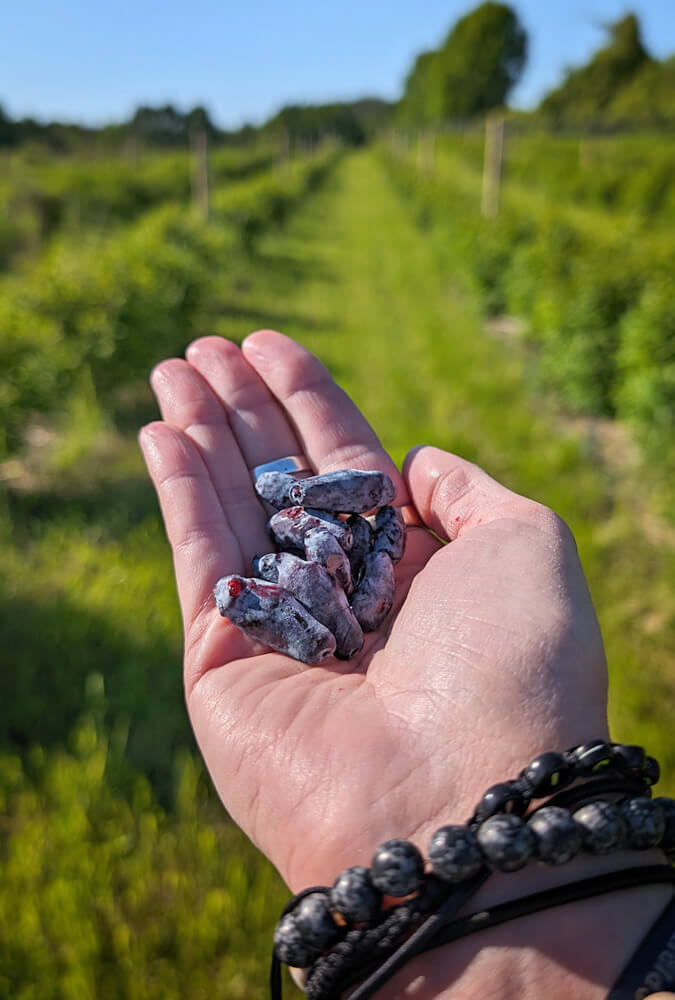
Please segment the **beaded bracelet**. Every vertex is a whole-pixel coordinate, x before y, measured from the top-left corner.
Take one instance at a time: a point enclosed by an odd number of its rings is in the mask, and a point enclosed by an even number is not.
[[[535,758],[515,779],[489,787],[465,825],[445,826],[433,834],[429,846],[429,872],[417,848],[408,841],[391,840],[376,849],[370,869],[360,866],[346,869],[332,886],[306,889],[287,904],[275,932],[275,946],[270,979],[272,1000],[281,998],[280,962],[309,969],[305,991],[312,1000],[328,1000],[362,977],[365,970],[388,959],[414,930],[414,951],[404,944],[405,956],[388,974],[387,978],[430,939],[461,909],[493,871],[518,871],[532,858],[551,865],[567,863],[582,848],[599,855],[623,847],[642,850],[659,845],[666,851],[675,851],[675,802],[669,798],[651,799],[651,786],[659,779],[659,764],[639,747],[596,740],[559,753],[550,751]],[[404,901],[388,909],[381,908],[384,895]],[[534,799],[550,800],[522,820]],[[607,800],[607,796],[619,797],[618,804]]]

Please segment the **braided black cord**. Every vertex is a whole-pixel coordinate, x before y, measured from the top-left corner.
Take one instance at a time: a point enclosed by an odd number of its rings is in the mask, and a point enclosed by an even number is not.
[[[305,991],[309,1000],[336,1000],[351,982],[358,982],[363,976],[364,970],[380,965],[395,950],[422,918],[437,908],[448,894],[449,886],[432,877],[427,880],[424,890],[415,898],[383,914],[383,918],[375,927],[351,930],[329,953],[314,964],[305,985]],[[351,973],[354,977],[347,981]]]

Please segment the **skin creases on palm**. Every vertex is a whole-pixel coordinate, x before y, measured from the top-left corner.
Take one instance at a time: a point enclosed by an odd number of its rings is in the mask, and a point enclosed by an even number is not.
[[[185,629],[185,681],[188,710],[199,746],[224,805],[253,841],[268,855],[292,889],[331,882],[344,866],[368,864],[376,844],[392,837],[412,838],[424,852],[431,832],[444,823],[465,821],[485,787],[515,775],[529,758],[546,749],[571,745],[606,733],[606,670],[599,628],[570,532],[550,511],[505,489],[471,463],[434,448],[415,449],[398,472],[357,408],[310,353],[283,335],[265,330],[249,337],[240,348],[219,338],[204,338],[189,347],[186,357],[161,363],[151,378],[164,420],[145,427],[140,440],[159,498],[172,548]],[[257,646],[217,613],[211,592],[217,578],[231,572],[249,573],[250,557],[268,550],[264,515],[253,491],[249,469],[265,460],[304,452],[319,473],[336,468],[380,468],[395,480],[398,505],[413,503],[425,527],[409,527],[406,554],[396,568],[396,596],[391,615],[352,661],[329,660],[313,668]]]

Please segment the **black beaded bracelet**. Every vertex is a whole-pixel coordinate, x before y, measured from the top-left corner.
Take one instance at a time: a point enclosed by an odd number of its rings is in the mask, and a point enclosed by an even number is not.
[[[429,872],[417,848],[408,841],[391,840],[376,849],[370,869],[359,866],[343,871],[332,888],[318,887],[301,892],[288,903],[276,930],[270,982],[272,1000],[281,1000],[280,963],[310,968],[305,989],[310,1000],[326,1000],[343,992],[346,977],[353,983],[355,973],[391,957],[412,932],[417,943],[404,962],[453,917],[494,871],[519,871],[532,858],[554,866],[568,862],[582,848],[598,855],[623,847],[641,850],[658,845],[667,851],[675,851],[675,803],[670,799],[651,799],[651,787],[659,778],[659,764],[641,748],[597,740],[560,753],[550,752],[538,756],[514,779],[488,788],[465,826],[443,826],[429,840]],[[405,900],[386,910],[381,907],[384,895]],[[523,819],[534,799],[550,799]]]

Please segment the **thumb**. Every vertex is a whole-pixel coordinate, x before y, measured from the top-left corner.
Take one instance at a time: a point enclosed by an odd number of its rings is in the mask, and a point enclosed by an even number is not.
[[[504,517],[526,517],[540,506],[511,491],[493,479],[478,466],[453,454],[431,446],[418,446],[409,452],[404,462],[403,473],[416,509],[424,523],[443,539],[453,540],[465,531],[479,524]]]

